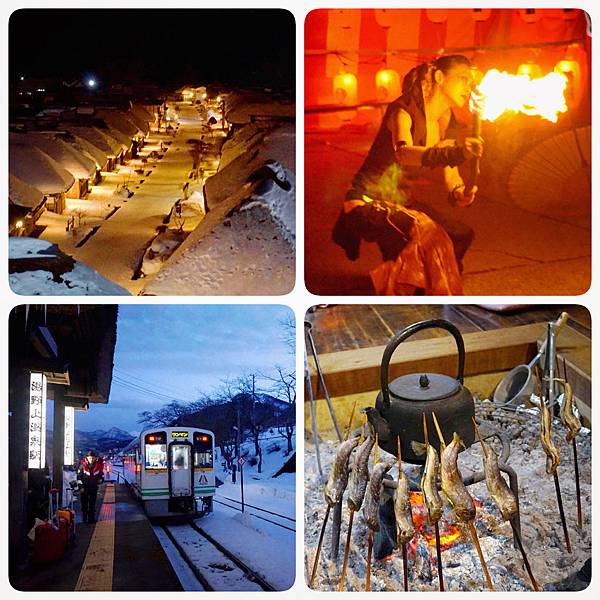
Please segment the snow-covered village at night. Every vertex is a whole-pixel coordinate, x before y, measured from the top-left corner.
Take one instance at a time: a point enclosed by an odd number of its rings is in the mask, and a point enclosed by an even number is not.
[[[229,10],[33,9],[13,12],[9,26],[9,283],[15,293],[25,295],[281,295],[292,291],[295,279],[295,28],[293,15],[283,10]]]
[[[9,430],[8,485],[9,581],[18,591],[280,591],[289,589],[295,580],[296,430],[295,316],[289,307],[275,305],[223,305],[50,304],[16,306],[9,315]]]

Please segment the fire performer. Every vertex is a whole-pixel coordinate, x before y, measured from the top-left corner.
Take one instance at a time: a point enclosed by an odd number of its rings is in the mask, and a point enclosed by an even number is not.
[[[459,265],[473,237],[473,231],[467,226],[441,214],[440,210],[426,203],[422,188],[427,170],[441,171],[451,204],[457,207],[466,207],[473,203],[477,190],[476,185],[465,186],[457,167],[469,159],[478,159],[482,154],[484,141],[479,137],[467,137],[460,142],[449,137],[453,108],[462,108],[468,102],[473,84],[472,65],[463,55],[446,55],[415,67],[404,77],[402,95],[388,106],[376,137],[363,164],[354,177],[340,216],[333,230],[333,240],[343,247],[349,259],[357,260],[361,239],[378,242],[384,263],[370,272],[375,293],[388,295],[429,294],[461,294],[462,290]]]

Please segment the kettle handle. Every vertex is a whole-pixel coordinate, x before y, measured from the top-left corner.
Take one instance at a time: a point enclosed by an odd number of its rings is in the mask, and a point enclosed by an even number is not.
[[[380,379],[383,398],[383,404],[385,409],[390,408],[389,387],[388,381],[389,375],[389,364],[393,353],[400,343],[419,331],[431,328],[436,328],[445,329],[454,337],[458,352],[458,370],[456,378],[462,385],[464,376],[465,351],[463,338],[457,327],[448,321],[443,319],[431,319],[412,324],[394,335],[388,343],[385,349],[382,360]]]

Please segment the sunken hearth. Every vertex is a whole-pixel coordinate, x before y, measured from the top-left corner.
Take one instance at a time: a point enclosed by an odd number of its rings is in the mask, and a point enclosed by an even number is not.
[[[496,406],[489,401],[476,401],[476,418],[485,432],[498,434],[485,440],[500,456],[510,445],[507,465],[513,469],[518,479],[521,535],[533,573],[543,591],[580,590],[587,587],[591,573],[591,432],[583,427],[577,438],[583,517],[582,530],[577,525],[576,494],[572,445],[565,441],[565,429],[557,418],[553,424],[553,439],[560,452],[559,478],[572,552],[567,552],[556,498],[554,478],[545,471],[546,456],[539,440],[539,409],[521,407],[517,410]],[[477,508],[475,526],[496,591],[530,591],[532,587],[519,550],[515,548],[511,525],[503,519],[483,480],[468,486]],[[474,591],[487,589],[481,565],[467,528],[457,521],[446,501],[440,527],[444,583],[446,591]],[[439,589],[434,530],[427,523],[427,512],[419,492],[411,491],[411,506],[417,534],[407,546],[408,556],[409,590],[414,591],[434,591]],[[313,444],[307,440],[305,452],[305,571],[309,580],[326,507]],[[386,546],[385,535],[378,534],[375,540],[375,555],[371,570],[371,591],[404,591],[403,563],[400,551]],[[348,510],[344,495],[338,557],[332,557],[332,520],[328,523],[313,589],[330,592],[338,589],[347,530]],[[367,568],[368,529],[360,512],[355,516],[345,584],[346,591],[364,591]],[[465,481],[483,469],[483,453],[479,442],[459,454],[459,466]],[[319,443],[325,478],[329,474],[338,444],[329,441]],[[411,483],[420,481],[421,466],[404,463],[403,468]],[[379,449],[379,460],[392,459],[390,455]],[[397,481],[397,466],[389,472],[392,481]]]

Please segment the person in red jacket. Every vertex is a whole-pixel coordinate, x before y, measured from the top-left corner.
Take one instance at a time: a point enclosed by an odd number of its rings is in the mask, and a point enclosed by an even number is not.
[[[95,508],[99,484],[104,481],[104,470],[103,460],[99,458],[94,450],[88,450],[84,459],[80,462],[78,470],[78,482],[80,485],[80,502],[84,523],[95,523],[96,508]]]

